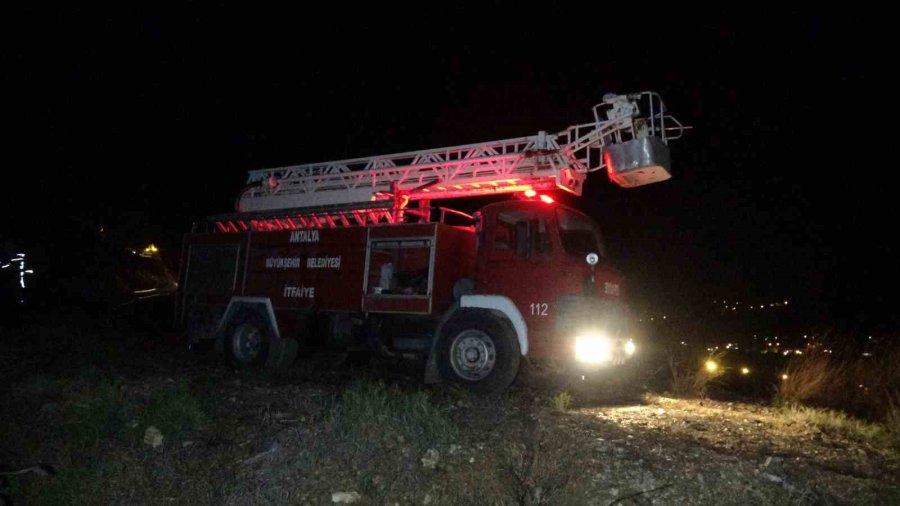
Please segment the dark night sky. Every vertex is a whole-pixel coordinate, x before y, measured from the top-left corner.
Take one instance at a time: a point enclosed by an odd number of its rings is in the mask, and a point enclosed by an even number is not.
[[[574,205],[592,213],[605,229],[611,251],[631,278],[640,302],[663,310],[707,303],[716,298],[737,297],[749,300],[792,299],[813,318],[824,318],[848,327],[896,329],[897,248],[893,188],[881,175],[891,172],[890,87],[882,70],[889,36],[873,19],[854,14],[731,15],[714,21],[671,11],[648,23],[649,13],[621,10],[572,15],[571,7],[533,11],[522,17],[485,9],[444,13],[411,12],[380,21],[370,12],[328,12],[315,16],[272,13],[267,17],[197,7],[179,13],[28,12],[6,19],[3,78],[5,94],[7,216],[0,235],[52,244],[54,220],[69,216],[103,223],[122,234],[176,248],[194,216],[229,211],[249,169],[466,143],[559,130],[591,119],[590,109],[606,92],[659,91],[673,114],[695,129],[673,147],[674,180],[657,185],[625,191],[596,176]]]

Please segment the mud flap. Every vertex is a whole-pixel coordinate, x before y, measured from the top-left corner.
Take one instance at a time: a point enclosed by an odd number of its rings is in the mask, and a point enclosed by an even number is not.
[[[284,339],[276,337],[272,339],[266,363],[266,368],[281,370],[289,368],[293,363],[296,358],[298,349],[298,344],[296,340],[292,339]]]
[[[432,346],[426,364],[424,376],[424,382],[427,384],[434,384],[442,382],[435,358],[435,346]]]

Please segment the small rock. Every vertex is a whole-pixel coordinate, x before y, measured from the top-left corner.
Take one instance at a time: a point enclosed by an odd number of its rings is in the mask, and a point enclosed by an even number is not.
[[[145,444],[149,445],[153,448],[157,448],[163,444],[164,438],[160,430],[155,427],[151,426],[146,429],[143,440]]]
[[[428,494],[426,494],[423,500],[423,506],[427,506],[432,504],[432,497]]]
[[[405,441],[405,439],[403,435],[398,435],[397,439],[398,443],[403,444]]]
[[[437,466],[440,459],[439,452],[435,449],[429,449],[421,459],[422,465],[427,469],[434,470]]]
[[[339,504],[351,504],[356,502],[360,500],[361,498],[360,494],[356,492],[332,492],[332,502]]]
[[[182,447],[185,448],[193,445],[195,443],[192,441],[185,441],[182,443]]]
[[[450,455],[454,455],[460,451],[461,450],[461,446],[459,445],[451,444],[449,450]]]
[[[473,457],[472,456],[469,460],[469,463],[472,464],[475,462],[475,458]]]
[[[658,408],[656,411],[656,415],[661,416],[665,414],[665,410],[662,408]]]
[[[767,472],[774,475],[779,476],[784,476],[785,472],[784,473],[783,459],[779,457],[771,456],[766,458],[762,468]]]

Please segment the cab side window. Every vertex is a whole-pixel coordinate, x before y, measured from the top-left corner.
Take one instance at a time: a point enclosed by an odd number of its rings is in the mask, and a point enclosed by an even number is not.
[[[494,258],[529,258],[535,255],[544,255],[550,253],[551,245],[549,231],[545,220],[532,211],[522,210],[510,210],[497,213],[494,227],[493,242]]]

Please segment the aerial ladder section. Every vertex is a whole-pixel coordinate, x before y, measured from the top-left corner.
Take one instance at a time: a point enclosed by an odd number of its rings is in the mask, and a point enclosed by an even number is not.
[[[428,219],[430,200],[558,190],[580,195],[587,174],[605,169],[613,182],[623,187],[634,187],[665,180],[671,177],[667,142],[681,137],[686,127],[667,113],[660,96],[652,91],[625,95],[607,95],[593,108],[594,122],[569,127],[555,135],[542,131],[532,136],[433,149],[250,171],[247,184],[236,201],[237,214],[213,217],[219,231],[228,232],[314,228],[400,222],[411,219]],[[419,210],[407,208],[410,201],[419,201]]]

